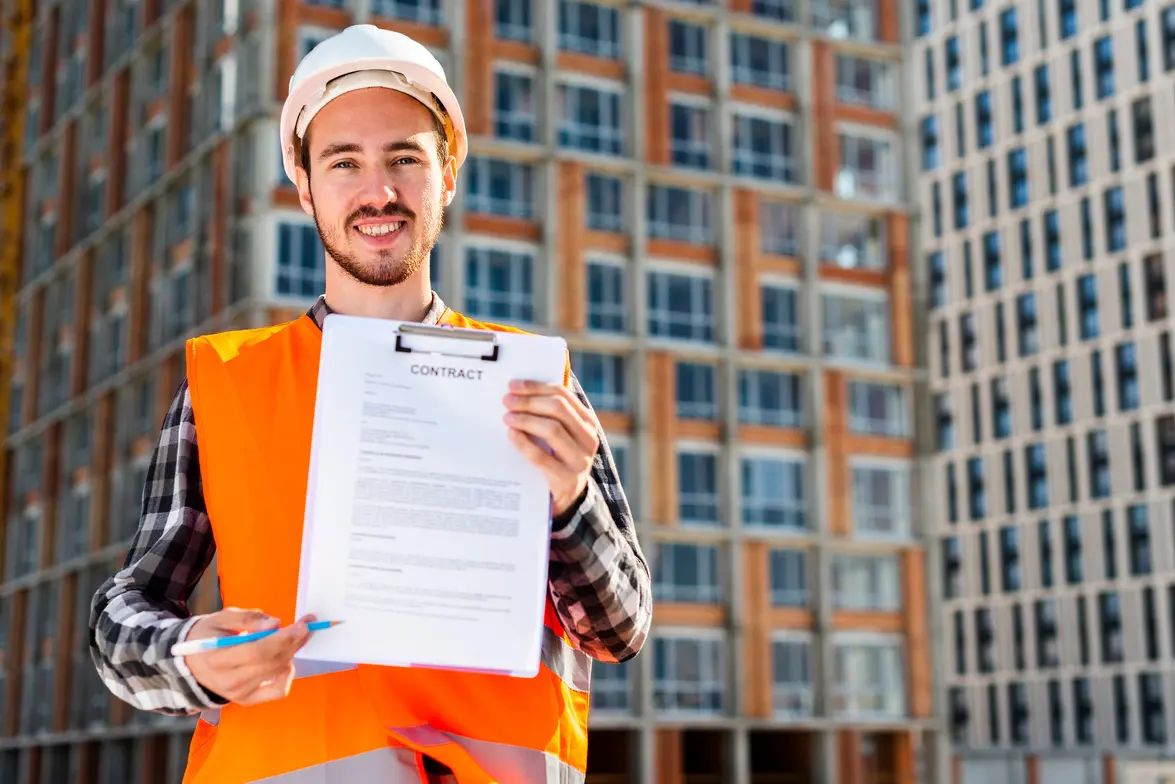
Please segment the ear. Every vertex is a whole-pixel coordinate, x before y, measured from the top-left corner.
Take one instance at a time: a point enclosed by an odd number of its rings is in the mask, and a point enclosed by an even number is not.
[[[442,191],[441,198],[442,206],[449,206],[455,196],[457,175],[457,170],[456,161],[453,156],[449,156],[442,166]]]
[[[303,210],[309,217],[314,217],[314,210],[312,197],[309,184],[309,176],[299,163],[295,168],[296,184],[299,195],[299,200]]]

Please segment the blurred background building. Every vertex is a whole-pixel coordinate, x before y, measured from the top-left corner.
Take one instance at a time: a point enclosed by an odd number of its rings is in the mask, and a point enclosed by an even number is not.
[[[1166,280],[1171,275],[1175,185],[1175,138],[1161,131],[1175,114],[1175,6],[1167,0],[918,0],[910,65],[921,143],[921,258],[929,276],[929,364],[938,451],[931,474],[942,582],[931,587],[942,603],[943,658],[956,781],[1088,784],[1159,780],[1133,777],[1139,764],[1172,756],[1175,691],[1171,662],[1175,654],[1175,382]]]
[[[294,65],[318,40],[354,21],[404,30],[433,48],[463,99],[473,147],[433,260],[434,286],[449,303],[473,316],[566,335],[624,474],[647,554],[656,564],[656,629],[643,654],[627,665],[595,667],[589,782],[898,784],[939,781],[942,702],[936,698],[923,531],[938,521],[921,510],[920,464],[934,445],[914,419],[923,366],[913,256],[917,134],[905,81],[902,46],[914,38],[915,4],[889,0],[747,0],[647,3],[515,0],[0,0],[5,81],[2,282],[16,293],[0,324],[14,351],[0,370],[5,447],[0,577],[0,782],[18,784],[179,782],[192,723],[134,711],[109,695],[89,664],[85,629],[90,596],[117,567],[136,528],[147,463],[163,413],[184,371],[183,339],[194,333],[271,323],[301,313],[322,288],[322,246],[281,170],[276,121]],[[215,579],[205,578],[192,602],[197,613],[218,607]]]

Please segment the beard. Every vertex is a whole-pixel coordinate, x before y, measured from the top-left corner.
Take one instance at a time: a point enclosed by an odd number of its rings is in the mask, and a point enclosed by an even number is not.
[[[409,248],[399,257],[399,251],[388,249],[376,251],[374,260],[362,261],[355,254],[345,250],[346,238],[326,230],[318,219],[312,196],[311,205],[318,234],[325,250],[345,274],[361,284],[376,287],[391,287],[401,284],[417,272],[429,257],[443,225],[443,210],[429,211],[421,218],[409,210],[398,205],[388,204],[381,210],[365,205],[351,214],[344,225],[350,227],[354,221],[365,218],[399,218],[407,221],[406,227],[414,231]]]

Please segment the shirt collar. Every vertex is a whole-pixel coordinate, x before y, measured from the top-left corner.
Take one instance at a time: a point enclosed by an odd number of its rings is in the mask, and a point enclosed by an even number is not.
[[[428,310],[420,322],[427,325],[437,325],[447,309],[447,307],[435,290],[432,294],[432,299]],[[327,303],[324,295],[320,295],[306,313],[321,330],[326,317],[334,312]]]

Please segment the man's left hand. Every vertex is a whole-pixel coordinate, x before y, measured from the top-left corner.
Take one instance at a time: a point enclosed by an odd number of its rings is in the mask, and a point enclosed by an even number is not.
[[[555,516],[562,515],[578,502],[586,490],[592,466],[599,446],[598,421],[592,411],[569,389],[562,385],[531,381],[513,381],[504,401],[508,410],[505,418],[511,440],[529,460],[544,473],[552,495]],[[535,439],[546,443],[551,451],[543,448]]]

